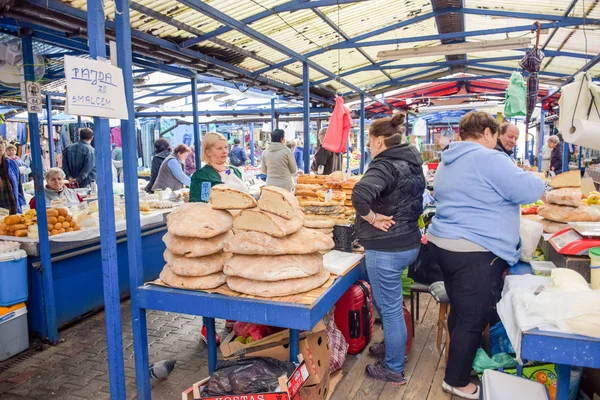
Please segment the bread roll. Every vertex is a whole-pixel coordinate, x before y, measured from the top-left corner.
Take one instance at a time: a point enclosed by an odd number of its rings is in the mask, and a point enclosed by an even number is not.
[[[258,256],[252,255],[235,255],[226,262],[223,271],[228,276],[236,276],[248,279],[262,281],[277,282],[282,280],[300,278],[311,276],[317,274],[323,266],[323,257],[318,253],[311,253],[313,254],[301,255]]]
[[[310,220],[306,218],[305,217],[304,226],[304,227],[309,228],[315,228],[320,229],[333,228],[335,224],[332,219],[314,220]]]
[[[344,202],[346,199],[346,194],[342,192],[336,191],[332,191],[332,194],[331,201],[340,202]],[[327,195],[327,191],[323,190],[317,192],[318,197],[320,201],[325,201]]]
[[[47,209],[46,211],[47,217],[58,217],[60,215],[58,211],[55,209]]]
[[[289,220],[296,217],[299,207],[298,201],[291,192],[274,186],[265,186],[261,188],[261,195],[258,202],[258,207],[262,210]]]
[[[222,271],[226,260],[227,260],[231,257],[230,253],[219,252],[208,256],[200,257],[187,257],[175,254],[167,249],[164,253],[164,259],[174,273],[180,276],[204,276],[213,274]]]
[[[332,239],[321,233],[303,228],[291,235],[281,238],[276,238],[264,233],[254,232],[244,232],[237,234],[231,239],[226,242],[223,248],[225,252],[250,255],[274,255],[297,254],[308,254],[320,251],[326,251],[330,250],[335,246]]]
[[[178,207],[167,216],[167,225],[168,231],[174,235],[184,237],[207,238],[212,238],[231,230],[233,221],[233,218],[230,213],[226,211],[213,209],[210,204],[198,203],[188,203]]]
[[[296,232],[301,229],[304,221],[304,216],[302,212],[297,211],[295,217],[291,219],[287,219],[264,211],[251,209],[249,210],[244,210],[234,219],[233,227],[238,230],[261,232],[268,234],[275,237],[283,237]]]
[[[326,176],[322,175],[310,175],[304,174],[298,176],[298,184],[317,184],[321,185],[325,182]]]
[[[212,188],[210,194],[210,202],[212,205],[213,209],[225,210],[230,209],[244,209],[256,207],[256,200],[249,194],[233,188],[227,185],[218,185],[213,187]]]
[[[572,206],[576,207],[581,204],[582,194],[582,190],[578,187],[573,188],[562,188],[553,190],[547,193],[546,196],[547,202],[551,204]]]
[[[232,276],[227,278],[227,284],[230,289],[245,294],[262,297],[273,297],[284,296],[307,292],[323,285],[329,278],[330,274],[325,268],[321,268],[317,274],[308,277],[284,280],[276,282],[266,282],[241,278],[242,277]]]
[[[182,237],[174,235],[169,232],[164,235],[162,239],[168,249],[174,254],[189,257],[202,257],[217,253],[222,251],[224,243],[234,235],[229,231],[225,233],[210,239],[205,239]]]
[[[553,234],[558,232],[564,229],[570,228],[570,225],[564,223],[560,223],[543,219],[541,221],[537,221],[542,223],[544,231],[544,233],[548,233]]]
[[[171,269],[169,265],[165,265],[159,276],[162,282],[172,287],[195,290],[212,289],[223,285],[226,281],[226,277],[222,272],[200,277],[180,276],[175,274]]]
[[[312,230],[323,234],[328,235],[333,233],[333,228],[321,228],[323,229],[316,228],[312,228]]]
[[[300,183],[295,186],[295,193],[297,194],[298,191],[308,191],[312,193],[316,192],[323,189],[322,185],[314,184],[300,184]]]
[[[570,222],[600,222],[600,212],[597,208],[586,206],[573,207],[553,205],[550,204],[538,209],[538,215],[552,221],[565,223]]]
[[[3,223],[10,225],[20,224],[21,220],[21,216],[17,215],[9,215],[4,218]]]

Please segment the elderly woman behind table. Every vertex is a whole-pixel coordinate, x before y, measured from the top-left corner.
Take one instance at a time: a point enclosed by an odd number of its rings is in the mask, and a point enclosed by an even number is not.
[[[479,387],[470,382],[472,364],[480,344],[483,330],[495,314],[495,306],[501,295],[504,271],[519,260],[521,249],[519,234],[520,224],[520,204],[532,203],[540,198],[544,191],[545,184],[540,178],[519,168],[506,153],[495,150],[499,128],[497,121],[490,114],[483,112],[470,112],[464,116],[460,123],[460,133],[461,141],[452,143],[441,155],[441,163],[435,175],[434,188],[437,205],[437,211],[427,235],[429,244],[442,270],[445,286],[450,302],[450,314],[448,320],[450,338],[448,361],[442,386],[443,390],[462,398],[479,399]]]
[[[62,169],[58,168],[50,168],[45,174],[46,185],[44,189],[46,207],[51,207],[53,201],[62,200],[63,206],[68,206],[78,204],[84,201],[83,199],[75,190],[68,188],[63,184],[66,177]],[[35,209],[36,205],[36,199],[35,197],[31,199],[29,204],[31,209]]]

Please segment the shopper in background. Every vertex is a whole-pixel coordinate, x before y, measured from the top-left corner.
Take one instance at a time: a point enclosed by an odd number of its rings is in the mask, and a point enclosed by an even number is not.
[[[297,168],[300,172],[304,170],[303,151],[303,143],[301,140],[297,140],[295,149],[293,150],[293,154],[295,159]]]
[[[234,146],[231,150],[229,155],[231,164],[236,167],[240,167],[245,165],[247,158],[244,148],[240,146],[241,140],[235,137],[234,142]]]
[[[271,142],[263,154],[261,166],[262,173],[267,175],[267,179],[266,184],[270,186],[275,186],[291,191],[293,184],[293,175],[297,173],[297,169],[296,162],[291,150],[285,144],[284,131],[280,129],[275,129],[271,135]]]
[[[360,217],[356,219],[357,236],[365,249],[366,265],[375,305],[384,326],[384,342],[371,347],[370,352],[384,361],[367,366],[367,374],[375,379],[401,385],[407,382],[404,372],[407,331],[403,313],[402,276],[404,269],[416,260],[420,249],[421,237],[418,221],[423,211],[423,193],[425,189],[425,180],[422,170],[422,160],[418,151],[414,146],[404,143],[402,131],[405,115],[397,114],[390,118],[384,118],[374,121],[369,130],[369,146],[373,159],[363,178],[355,185],[352,195],[352,203]]]
[[[564,143],[561,143],[559,136],[553,135],[548,138],[548,145],[551,150],[551,155],[549,167],[549,171],[552,171],[558,174],[562,173],[563,165],[563,149]]]
[[[112,152],[111,150],[111,157],[113,166],[116,170],[117,181],[123,182],[123,157],[122,148],[115,143],[111,145]]]
[[[44,189],[45,201],[45,207],[49,207],[53,206],[52,201],[61,201],[60,207],[64,207],[78,204],[84,202],[83,198],[74,190],[64,186],[65,175],[62,169],[58,168],[50,168],[45,174],[46,185]],[[36,205],[36,199],[34,196],[29,203],[30,209],[35,209]]]
[[[186,175],[190,176],[197,171],[196,170],[195,148],[195,146],[191,144],[190,148],[190,152],[185,161],[185,171]]]
[[[171,154],[171,150],[169,142],[163,138],[158,138],[154,143],[154,156],[152,160],[150,180],[148,184],[145,188],[146,192],[153,193],[152,188],[155,182],[159,172],[161,166],[164,160]]]
[[[174,191],[181,189],[186,186],[190,186],[190,177],[185,174],[184,169],[184,163],[191,150],[186,144],[180,144],[174,149],[172,154],[167,157],[163,162],[160,168],[155,182],[152,188],[153,191],[160,190],[164,190],[168,188]]]
[[[342,153],[334,153],[322,147],[322,145],[315,154],[313,162],[311,166],[311,171],[318,173],[319,171],[319,166],[323,166],[322,175],[328,175],[335,171],[342,171],[343,165]],[[320,130],[318,135],[319,141],[322,144],[324,140],[327,132],[327,127]]]
[[[544,171],[548,171],[550,166],[551,159],[552,153],[552,148],[550,144],[550,142],[547,138],[546,142],[542,148],[542,170]]]
[[[62,168],[71,184],[76,184],[81,188],[90,186],[90,183],[96,178],[95,151],[91,144],[94,134],[91,128],[82,128],[79,132],[79,141],[69,146],[63,150],[63,163]]]
[[[22,206],[26,204],[23,189],[20,178],[19,167],[15,161],[7,157],[6,150],[6,146],[5,142],[0,140],[0,208],[7,209],[9,214],[13,214],[22,213]]]
[[[517,143],[519,135],[519,130],[517,126],[513,124],[505,122],[499,128],[498,138],[496,143],[495,150],[503,152],[512,157],[514,152],[514,149]]]
[[[446,291],[450,300],[450,312],[448,323],[451,340],[443,387],[445,391],[466,399],[479,399],[479,387],[470,382],[471,368],[485,327],[495,315],[495,305],[499,301],[503,285],[502,277],[505,270],[519,260],[521,249],[519,233],[520,223],[520,205],[535,202],[543,195],[545,184],[540,178],[518,167],[505,153],[494,150],[497,144],[498,123],[490,114],[483,112],[470,112],[464,116],[460,123],[460,141],[451,143],[449,149],[442,153],[440,165],[435,175],[434,188],[437,205],[437,212],[429,229],[427,237],[433,253],[442,269]]]
[[[285,142],[286,146],[289,148],[292,153],[295,151],[296,143],[295,145],[295,140],[289,140]]]

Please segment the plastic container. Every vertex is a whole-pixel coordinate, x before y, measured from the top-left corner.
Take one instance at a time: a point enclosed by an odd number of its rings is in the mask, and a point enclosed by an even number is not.
[[[600,247],[594,247],[589,250],[590,266],[591,271],[590,272],[590,280],[592,289],[596,290],[600,288]]]
[[[14,252],[0,254],[0,306],[9,306],[26,301],[28,297],[27,270],[27,256],[24,250],[19,250]]]
[[[553,269],[557,268],[555,264],[553,262],[549,261],[531,261],[530,264],[534,275],[549,276],[550,276]]]
[[[25,350],[29,347],[29,340],[27,316],[27,310],[24,303],[20,303],[10,307],[0,307],[0,361],[3,361]]]
[[[549,400],[545,386],[538,382],[492,370],[486,370],[483,372],[481,394],[480,399],[487,400],[504,400],[508,399],[515,400]]]

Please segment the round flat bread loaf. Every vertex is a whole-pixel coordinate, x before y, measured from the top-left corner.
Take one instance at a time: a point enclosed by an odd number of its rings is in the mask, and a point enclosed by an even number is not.
[[[256,209],[245,209],[235,219],[233,223],[235,230],[242,230],[266,233],[275,237],[282,237],[287,236],[296,232],[302,228],[304,221],[304,214],[300,211],[296,211],[296,216],[291,219],[287,219],[268,212]],[[259,201],[259,208],[261,203]]]
[[[333,228],[326,228],[322,229],[312,228],[312,230],[328,235],[333,233]]]
[[[243,278],[261,281],[273,281],[277,282],[282,280],[307,277],[317,274],[323,266],[323,258],[318,252],[306,255],[291,255],[269,256],[241,255],[236,255],[226,261],[223,272],[228,276],[238,276]]]
[[[264,233],[244,231],[236,232],[235,236],[226,242],[223,248],[225,252],[230,253],[250,255],[274,255],[297,254],[309,254],[320,251],[329,251],[334,247],[334,243],[332,239],[326,235],[307,228],[301,228],[299,231],[283,238],[276,238]]]
[[[169,232],[164,235],[162,239],[168,249],[174,254],[189,257],[202,257],[221,252],[226,241],[233,237],[233,233],[229,231],[213,238],[207,239],[194,238],[177,236]]]
[[[173,272],[167,263],[161,272],[159,276],[162,282],[163,282],[171,287],[195,290],[211,289],[216,288],[222,285],[226,282],[226,276],[221,271],[210,275],[200,277],[180,276]]]
[[[318,229],[322,229],[333,228],[335,224],[333,220],[329,219],[315,220],[309,219],[305,219],[304,224],[306,228]]]
[[[220,252],[212,255],[201,257],[187,257],[174,254],[167,249],[164,253],[165,262],[170,265],[171,270],[176,274],[182,276],[204,276],[213,274],[222,271],[225,263],[231,257],[231,253],[226,253]]]
[[[275,297],[284,296],[307,292],[323,285],[329,278],[330,274],[324,267],[316,274],[309,277],[283,280],[278,282],[267,282],[245,279],[240,277],[232,276],[227,278],[228,287],[232,290],[245,294],[262,297]]]
[[[213,238],[232,229],[233,222],[233,216],[227,211],[213,209],[210,204],[200,203],[188,203],[178,207],[167,216],[167,227],[169,232],[177,236],[201,238]]]

